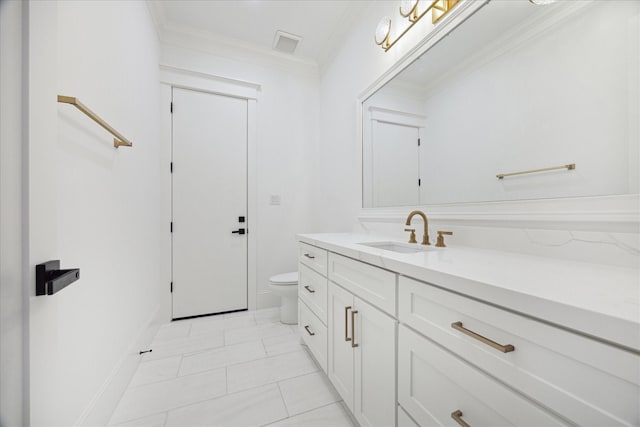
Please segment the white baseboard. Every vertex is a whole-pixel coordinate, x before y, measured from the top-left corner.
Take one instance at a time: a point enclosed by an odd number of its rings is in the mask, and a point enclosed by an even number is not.
[[[103,384],[73,426],[107,426],[111,417],[137,369],[141,359],[139,353],[140,349],[147,348],[155,335],[160,325],[170,320],[167,314],[167,308],[160,305],[150,317],[149,321],[142,327],[138,336],[114,368]]]

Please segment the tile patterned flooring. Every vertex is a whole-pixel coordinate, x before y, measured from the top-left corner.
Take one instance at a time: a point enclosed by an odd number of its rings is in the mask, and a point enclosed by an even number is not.
[[[111,418],[110,426],[186,427],[203,426],[272,426],[351,427],[355,425],[339,396],[301,341],[295,326],[284,325],[279,322],[279,308],[251,311],[173,322],[161,326],[151,345],[153,352],[142,355],[143,359]]]

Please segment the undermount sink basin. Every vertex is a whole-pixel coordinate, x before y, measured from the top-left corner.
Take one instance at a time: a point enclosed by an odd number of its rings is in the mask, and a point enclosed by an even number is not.
[[[385,241],[387,242],[375,242],[359,243],[359,244],[370,247],[398,253],[414,253],[423,252],[435,250],[431,247],[418,244],[413,244],[397,242]]]

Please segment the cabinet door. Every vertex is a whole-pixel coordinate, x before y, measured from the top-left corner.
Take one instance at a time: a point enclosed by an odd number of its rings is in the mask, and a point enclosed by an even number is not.
[[[353,412],[353,396],[354,376],[353,367],[354,353],[351,340],[351,324],[350,320],[354,302],[353,295],[333,283],[329,283],[328,294],[328,376],[349,409]]]
[[[353,339],[357,346],[354,353],[355,388],[354,392],[355,406],[353,413],[361,426],[396,426],[396,355],[395,351],[396,339],[396,320],[356,297],[355,302],[355,327]]]

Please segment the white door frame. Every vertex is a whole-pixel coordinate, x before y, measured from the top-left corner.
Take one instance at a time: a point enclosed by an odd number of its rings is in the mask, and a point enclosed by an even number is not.
[[[162,135],[167,161],[167,171],[170,171],[168,165],[171,160],[171,136],[172,132],[171,117],[169,108],[171,101],[171,87],[180,88],[245,99],[247,100],[247,202],[248,233],[247,262],[248,310],[255,310],[257,303],[257,250],[255,225],[257,224],[257,206],[256,202],[257,188],[257,103],[261,85],[255,83],[222,77],[200,72],[183,69],[164,65],[160,65],[160,81],[163,87],[161,92],[162,118]],[[170,185],[170,174],[168,178],[163,184]],[[170,204],[167,218],[171,217]]]

